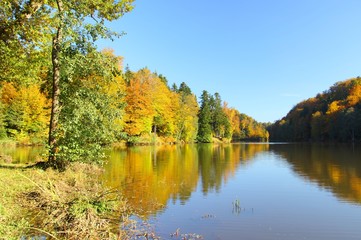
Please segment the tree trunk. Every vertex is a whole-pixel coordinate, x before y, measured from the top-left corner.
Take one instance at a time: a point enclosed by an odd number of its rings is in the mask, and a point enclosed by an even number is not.
[[[60,112],[60,104],[59,100],[60,94],[60,85],[59,87],[60,79],[60,57],[62,37],[62,22],[60,21],[56,34],[53,38],[52,45],[52,64],[53,69],[52,88],[52,104],[50,121],[49,130],[49,137],[48,142],[50,149],[48,161],[49,165],[55,168],[59,168],[60,164],[56,158],[57,149],[58,149],[57,143],[57,139],[55,135],[57,129],[59,116]],[[62,0],[57,1],[58,10],[60,15],[62,14]]]

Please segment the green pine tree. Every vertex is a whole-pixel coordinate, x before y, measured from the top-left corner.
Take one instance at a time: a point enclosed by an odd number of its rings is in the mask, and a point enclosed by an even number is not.
[[[207,143],[212,142],[212,135],[211,118],[210,97],[207,91],[203,91],[202,95],[201,96],[201,105],[198,117],[199,118],[198,123],[198,133],[197,138],[198,142]]]

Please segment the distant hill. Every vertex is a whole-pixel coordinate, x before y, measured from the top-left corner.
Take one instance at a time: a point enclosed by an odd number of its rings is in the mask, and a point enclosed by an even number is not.
[[[290,111],[286,116],[268,127],[271,141],[327,141],[342,142],[361,141],[361,77],[351,79],[335,83],[330,89],[319,94],[315,97],[306,100],[299,103],[294,107]]]

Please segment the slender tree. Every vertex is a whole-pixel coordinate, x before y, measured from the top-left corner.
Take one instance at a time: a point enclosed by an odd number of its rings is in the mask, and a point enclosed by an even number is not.
[[[110,38],[115,35],[105,25],[105,21],[111,21],[120,18],[124,13],[129,12],[132,8],[131,4],[134,0],[124,0],[118,1],[108,0],[97,2],[89,0],[85,0],[80,2],[73,0],[69,1],[55,0],[54,4],[50,5],[52,8],[51,14],[53,14],[52,61],[52,102],[51,115],[49,127],[49,141],[50,151],[48,163],[56,168],[60,163],[56,159],[56,154],[58,150],[57,141],[57,137],[58,121],[61,107],[60,105],[61,83],[60,85],[62,65],[66,63],[63,58],[65,51],[70,51],[75,48],[80,48],[81,51],[85,53],[92,50],[93,42],[100,37]],[[89,23],[90,18],[94,20],[94,23]]]
[[[181,141],[189,142],[195,140],[197,136],[198,122],[198,114],[199,108],[196,97],[191,91],[191,90],[183,81],[180,85],[179,89],[176,87],[173,89],[177,89],[177,96],[179,102],[177,112],[175,115],[176,121],[176,140]]]
[[[201,97],[200,96],[201,101],[200,112],[199,110],[198,119],[199,117],[198,124],[198,131],[197,138],[198,142],[202,142],[207,143],[212,142],[212,135],[211,118],[210,97],[207,91],[203,91]]]
[[[222,137],[224,136],[226,125],[228,129],[229,122],[225,113],[223,110],[221,97],[219,93],[215,93],[213,98],[212,96],[211,99],[211,111],[212,121],[211,119],[212,124],[212,128],[213,132],[216,137]]]

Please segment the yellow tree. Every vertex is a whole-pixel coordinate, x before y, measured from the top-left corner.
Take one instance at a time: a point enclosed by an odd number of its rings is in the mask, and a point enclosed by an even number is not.
[[[12,83],[4,83],[1,92],[1,101],[5,107],[3,119],[6,130],[9,136],[28,144],[31,141],[44,141],[46,136],[47,128],[47,121],[49,113],[48,109],[49,105],[45,95],[41,93],[39,86],[35,85],[25,86],[21,86],[18,91]]]
[[[130,136],[138,136],[142,134],[151,132],[152,123],[154,114],[154,110],[152,106],[152,101],[151,90],[148,79],[149,75],[147,71],[141,70],[133,74],[132,73],[132,78],[128,80],[129,82],[126,88],[126,95],[125,99],[127,104],[125,108],[125,132]]]
[[[229,108],[227,102],[224,102],[223,105],[223,110],[227,117],[230,123],[231,128],[230,129],[232,137],[240,138],[240,120],[239,116],[240,114],[237,110],[233,108]]]
[[[174,105],[179,107],[174,111],[176,112],[175,117],[175,126],[176,124],[175,132],[175,136],[178,141],[191,142],[195,140],[197,136],[198,128],[198,116],[199,108],[196,96],[192,92],[190,88],[183,81],[178,88],[175,84],[173,88],[174,97],[171,98],[179,103],[174,103]]]
[[[157,74],[152,73],[147,69],[142,70],[150,77],[146,78],[149,83],[151,93],[152,101],[152,106],[154,110],[153,127],[153,132],[161,136],[169,136],[173,134],[175,129],[174,117],[175,115],[174,109],[172,105],[172,97],[173,97],[172,93],[166,84]]]
[[[7,105],[11,103],[17,96],[19,94],[15,87],[13,83],[6,82],[2,82],[1,91],[0,90],[1,96],[1,100],[3,104]]]
[[[328,106],[328,109],[326,113],[326,114],[330,115],[334,114],[338,112],[344,108],[341,101],[335,101],[331,102]]]
[[[351,88],[348,98],[347,96],[347,101],[349,106],[353,106],[360,102],[361,100],[361,85],[357,84]]]
[[[32,85],[28,87],[21,88],[19,92],[21,97],[19,100],[24,107],[23,111],[24,111],[23,119],[24,129],[28,134],[34,134],[40,137],[45,137],[47,132],[48,117],[50,113],[49,109],[49,103],[45,96],[40,91],[39,86],[35,85]]]
[[[114,129],[118,134],[123,131],[125,126],[124,117],[125,112],[124,108],[125,103],[126,87],[124,78],[121,74],[123,70],[123,57],[119,56],[116,56],[113,49],[104,49],[102,52],[103,55],[112,60],[108,66],[109,69],[113,69],[113,73],[117,73],[115,77],[110,81],[104,81],[100,78],[94,78],[101,80],[92,83],[96,85],[101,86],[100,91],[111,99],[108,106],[108,110],[114,113],[116,112],[117,114],[113,120],[115,122],[111,125],[116,129]]]
[[[178,99],[179,103],[179,108],[176,115],[176,136],[177,140],[188,142],[194,141],[197,135],[198,125],[198,115],[199,107],[195,95],[191,94],[186,94],[182,97],[182,93],[179,93]]]
[[[175,131],[175,116],[177,109],[177,96],[174,95],[168,87],[162,76],[151,72],[149,69],[145,68],[133,73],[127,73],[128,78],[128,85],[126,89],[126,97],[125,97],[127,105],[125,109],[126,113],[125,123],[125,130],[128,136],[142,136],[149,137],[151,132],[153,132],[155,136],[172,137]]]

